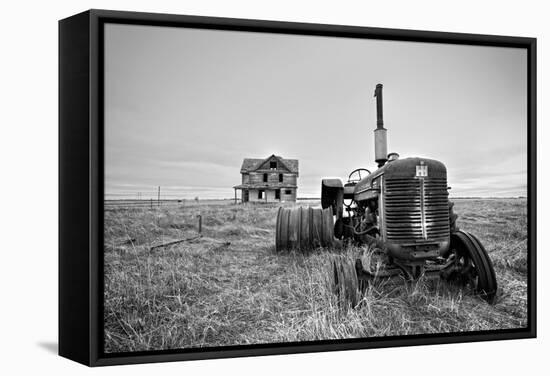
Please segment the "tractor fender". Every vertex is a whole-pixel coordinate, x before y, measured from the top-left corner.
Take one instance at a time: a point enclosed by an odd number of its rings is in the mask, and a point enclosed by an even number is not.
[[[337,218],[341,218],[343,215],[343,209],[344,187],[342,181],[339,179],[322,179],[321,200],[321,205],[323,209],[331,207],[333,211]]]
[[[335,188],[342,188],[343,190],[343,184],[341,180],[336,178],[332,178],[330,179],[322,179],[322,187]]]

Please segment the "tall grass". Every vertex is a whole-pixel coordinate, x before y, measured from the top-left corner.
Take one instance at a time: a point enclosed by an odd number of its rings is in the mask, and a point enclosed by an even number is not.
[[[342,306],[332,292],[332,258],[342,256],[330,250],[319,250],[309,254],[291,253],[276,254],[274,250],[274,232],[277,207],[266,205],[232,205],[228,203],[191,207],[138,208],[107,211],[105,215],[105,351],[110,352],[267,343],[481,330],[526,326],[526,258],[525,203],[515,199],[512,204],[498,201],[486,203],[458,201],[455,208],[459,215],[465,213],[459,225],[480,237],[495,264],[500,290],[496,305],[490,306],[479,298],[455,286],[422,279],[413,283],[392,283],[377,281],[365,290],[355,310]],[[199,213],[203,219],[203,238],[168,247],[151,250],[152,246],[171,240],[190,237],[196,233]],[[350,247],[343,251],[351,260],[366,249]]]

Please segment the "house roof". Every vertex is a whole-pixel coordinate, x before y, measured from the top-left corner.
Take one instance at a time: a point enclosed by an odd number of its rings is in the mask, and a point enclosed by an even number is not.
[[[299,161],[296,159],[285,159],[279,156],[273,155],[263,159],[249,158],[244,158],[241,168],[241,173],[244,173],[257,170],[263,163],[274,157],[278,159],[289,171],[298,174]]]
[[[264,160],[264,159],[245,158],[243,161],[241,168],[241,172],[247,172],[252,171],[256,169],[256,166],[260,165]]]

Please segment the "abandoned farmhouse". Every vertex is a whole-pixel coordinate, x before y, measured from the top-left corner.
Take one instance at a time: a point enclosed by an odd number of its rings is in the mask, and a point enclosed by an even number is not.
[[[240,185],[234,186],[236,198],[237,196],[237,191],[241,190],[241,198],[242,202],[269,202],[296,201],[297,194],[298,160],[294,159],[284,159],[280,156],[272,155],[264,159],[244,158],[240,172],[242,176],[242,181]]]

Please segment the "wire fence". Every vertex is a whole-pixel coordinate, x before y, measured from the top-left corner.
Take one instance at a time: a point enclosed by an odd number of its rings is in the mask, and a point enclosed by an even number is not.
[[[153,209],[161,207],[180,206],[195,206],[209,204],[209,205],[216,204],[225,205],[233,203],[240,203],[240,198],[236,201],[233,199],[224,199],[214,200],[216,199],[204,200],[178,199],[144,199],[140,200],[118,199],[104,199],[104,206],[106,210],[120,208],[146,208]]]
[[[153,209],[163,207],[168,207],[179,206],[190,207],[204,205],[218,205],[241,204],[243,200],[239,197],[225,198],[201,198],[197,196],[193,198],[181,198],[181,195],[176,193],[157,193],[156,197],[152,195],[152,192],[139,192],[137,193],[107,193],[104,197],[104,206],[105,210],[111,210],[125,208],[146,208]],[[301,202],[308,201],[317,201],[321,198],[303,197],[296,200]],[[268,202],[274,204],[278,202]]]

